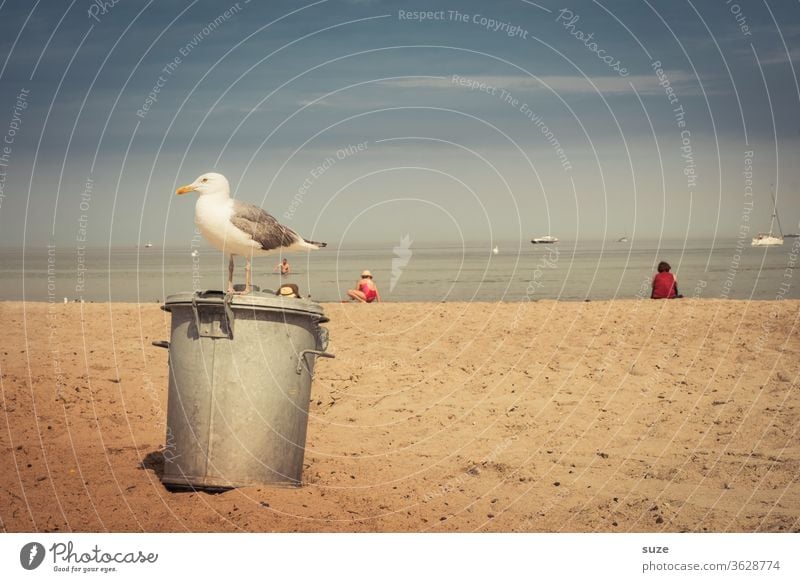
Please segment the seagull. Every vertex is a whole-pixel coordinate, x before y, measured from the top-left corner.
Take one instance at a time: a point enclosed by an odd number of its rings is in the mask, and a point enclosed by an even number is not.
[[[191,183],[176,190],[178,195],[194,192],[199,194],[195,209],[195,223],[204,237],[219,250],[230,255],[228,278],[228,293],[245,295],[251,292],[251,258],[286,251],[313,250],[327,246],[327,243],[307,240],[288,227],[281,224],[272,216],[257,206],[231,198],[229,182],[221,173],[205,173]],[[245,287],[242,292],[235,292],[233,286],[234,256],[239,255],[246,257],[245,273],[246,277]]]

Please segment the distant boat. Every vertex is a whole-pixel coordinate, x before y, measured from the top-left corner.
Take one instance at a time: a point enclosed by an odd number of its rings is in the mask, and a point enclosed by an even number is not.
[[[783,245],[784,241],[784,235],[783,235],[779,219],[777,214],[776,203],[774,196],[774,194],[771,194],[773,202],[773,210],[772,217],[773,221],[777,222],[779,233],[779,235],[774,235],[771,231],[768,233],[758,233],[758,235],[752,239],[751,246],[778,246]]]
[[[784,236],[776,236],[771,233],[760,233],[755,237],[751,240],[751,246],[778,246],[783,245],[784,241]]]
[[[628,236],[624,235],[617,240],[617,242],[621,243],[625,243],[629,242]]]
[[[199,251],[197,249],[193,249],[195,250],[192,250],[191,255],[192,257],[196,257],[199,256]]]
[[[148,241],[145,245],[145,248],[149,248],[153,247],[153,246],[152,242]]]
[[[493,254],[497,255],[498,253],[499,255],[499,250],[498,246],[494,246],[492,250]]]
[[[531,240],[531,243],[536,244],[550,244],[558,242],[558,238],[554,237],[550,235],[545,235],[547,236],[535,238]]]

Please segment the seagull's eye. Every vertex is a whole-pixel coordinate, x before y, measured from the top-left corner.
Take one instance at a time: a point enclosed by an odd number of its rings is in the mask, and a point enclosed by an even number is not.
[[[202,181],[204,183],[208,181],[208,178],[203,178]]]

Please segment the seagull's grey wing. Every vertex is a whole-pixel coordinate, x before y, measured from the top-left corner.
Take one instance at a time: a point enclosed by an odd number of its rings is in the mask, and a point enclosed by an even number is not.
[[[281,224],[272,216],[260,208],[249,203],[233,200],[233,206],[234,212],[230,219],[233,225],[249,235],[260,245],[263,250],[271,250],[283,247],[288,247],[302,240],[300,236],[291,229]]]

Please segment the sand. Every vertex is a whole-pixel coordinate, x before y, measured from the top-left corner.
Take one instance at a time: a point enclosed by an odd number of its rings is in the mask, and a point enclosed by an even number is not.
[[[165,351],[151,346],[151,340],[168,339],[169,318],[156,304],[94,304],[0,303],[5,332],[0,340],[0,526],[3,531],[246,531],[482,531],[517,532],[800,531],[800,398],[798,394],[800,301],[755,302],[687,299],[678,301],[644,301],[345,305],[326,304],[335,359],[317,362],[302,488],[247,487],[222,494],[168,492],[159,481],[159,454],[165,442],[167,360]]]

